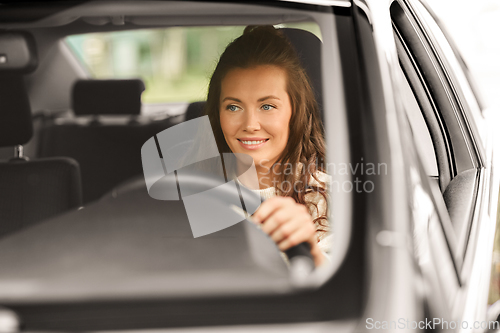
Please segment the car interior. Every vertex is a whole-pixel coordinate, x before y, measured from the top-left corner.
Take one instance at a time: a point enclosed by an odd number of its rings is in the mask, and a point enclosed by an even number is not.
[[[82,203],[80,171],[78,162],[66,156],[41,159],[35,158],[31,160],[24,154],[23,145],[29,141],[33,135],[32,118],[28,95],[24,85],[24,78],[26,74],[36,69],[37,60],[35,42],[32,36],[26,33],[12,33],[8,32],[1,35],[2,45],[9,51],[5,56],[7,65],[0,69],[2,91],[1,102],[2,113],[1,120],[1,131],[0,147],[17,147],[9,149],[15,154],[6,162],[0,163],[0,185],[1,190],[0,219],[0,233],[3,235],[21,229],[39,221],[72,209],[78,209]],[[15,59],[10,63],[8,59]]]
[[[62,196],[69,202],[56,204],[58,208],[50,209],[47,205],[40,203],[40,207],[47,211],[44,215],[26,208],[34,203],[25,202],[16,209],[9,209],[8,223],[2,223],[2,235],[71,209],[75,209],[99,199],[123,182],[143,174],[140,149],[149,138],[162,131],[183,121],[188,121],[203,115],[204,101],[189,102],[183,115],[157,120],[141,115],[142,104],[141,96],[146,87],[141,79],[122,79],[104,80],[81,78],[71,83],[70,110],[46,110],[32,114],[28,92],[23,81],[28,80],[27,85],[45,84],[34,81],[43,79],[38,74],[27,79],[25,75],[37,70],[38,63],[36,41],[30,33],[6,32],[1,36],[10,49],[28,47],[29,64],[23,68],[13,70],[7,67],[1,69],[5,74],[4,103],[10,101],[2,112],[5,139],[1,143],[2,167],[19,171],[27,165],[51,161],[56,164],[57,158],[62,157],[71,168],[68,172],[68,181],[71,185],[65,185],[67,193],[40,193],[39,197]],[[318,100],[321,100],[321,67],[320,63],[321,43],[318,37],[308,31],[290,28],[282,28],[285,33],[299,53],[304,66],[311,78]],[[18,179],[5,174],[6,180],[13,184],[2,188],[20,190],[19,197],[32,193],[32,187],[16,186],[28,171],[20,171]],[[14,196],[9,196],[11,200],[3,200],[3,212],[15,202],[21,202]],[[48,183],[42,188],[50,192],[51,178],[42,176]],[[61,171],[54,168],[54,177],[62,181]],[[24,211],[34,212],[32,217],[21,217]],[[33,202],[39,202],[39,198],[33,198]],[[16,54],[6,54],[10,58]]]
[[[176,223],[167,224],[170,232],[183,234],[178,239],[190,238],[185,216],[179,203],[157,201],[136,196],[139,187],[147,195],[140,150],[146,141],[165,130],[203,115],[204,100],[182,100],[145,104],[144,97],[148,90],[148,81],[136,75],[118,73],[109,77],[95,77],[70,39],[99,33],[103,36],[116,32],[135,32],[144,29],[165,31],[172,28],[181,17],[187,17],[181,25],[199,29],[210,28],[218,18],[217,13],[203,22],[197,22],[198,16],[192,16],[193,3],[153,2],[138,16],[139,2],[118,7],[100,2],[83,2],[66,7],[54,6],[40,17],[32,18],[29,10],[13,12],[12,22],[1,24],[0,44],[6,51],[4,63],[0,63],[0,76],[2,85],[0,155],[0,197],[5,198],[0,204],[0,237],[2,241],[4,260],[13,260],[7,253],[22,244],[22,249],[13,257],[23,258],[30,271],[37,272],[38,266],[29,255],[52,242],[73,240],[71,248],[83,262],[79,267],[86,267],[90,272],[97,264],[92,248],[118,248],[148,240],[134,234],[136,227],[129,227],[134,223],[145,223],[141,228],[148,228],[148,222],[163,218]],[[227,231],[223,229],[216,238],[238,238],[233,251],[243,257],[234,259],[223,253],[228,262],[221,263],[214,257],[196,265],[189,260],[197,252],[207,255],[200,242],[192,244],[191,252],[173,259],[172,266],[181,270],[194,268],[210,272],[243,265],[244,269],[236,274],[246,277],[238,283],[251,282],[252,287],[262,292],[265,279],[259,269],[273,272],[277,281],[265,286],[263,290],[290,288],[290,283],[284,283],[286,269],[274,246],[261,244],[263,235],[250,232],[241,225]],[[285,16],[272,14],[271,7],[248,5],[254,12],[242,18],[230,16],[231,11],[239,10],[238,5],[229,5],[218,31],[225,31],[226,26],[239,28],[239,35],[245,26],[256,22],[255,17],[266,15],[258,24],[274,24],[281,29],[291,42],[311,80],[320,109],[320,118],[324,121],[323,107],[322,50],[321,32],[316,22],[299,11],[289,10]],[[168,284],[169,293],[179,293],[180,287],[188,294],[211,292],[229,292],[221,279],[211,288],[201,285],[195,290],[191,290],[181,276],[172,276],[173,282]],[[62,259],[48,262],[54,271],[67,271]],[[248,246],[252,249],[251,259],[262,268],[249,272]],[[44,258],[51,258],[52,249],[44,249]],[[123,261],[127,256],[116,257],[111,252],[111,260]],[[20,270],[10,274],[25,274],[21,264],[17,264]],[[132,286],[126,292],[143,292]],[[163,12],[164,18],[155,17],[154,12]],[[174,249],[176,240],[164,245]],[[45,289],[40,293],[47,297],[51,290]],[[225,40],[218,49],[223,50],[229,40]],[[284,8],[275,8],[275,13],[286,12]],[[210,60],[213,68],[219,54]],[[23,63],[13,62],[21,54]],[[71,291],[84,295],[84,289]],[[210,235],[203,237],[210,244]],[[116,15],[117,10],[128,16]],[[104,298],[106,294],[92,294]],[[163,264],[154,268],[161,271]],[[92,245],[84,240],[88,236]],[[206,83],[210,73],[205,74]],[[131,252],[130,258],[138,255]],[[266,252],[277,252],[270,256]]]
[[[367,267],[389,274],[383,262],[365,262],[393,246],[368,233],[387,227],[383,217],[391,215],[393,202],[382,202],[382,196],[334,193],[335,217],[346,222],[335,224],[335,259],[326,274],[301,285],[291,285],[287,269],[273,243],[244,223],[194,241],[182,202],[153,200],[147,192],[140,149],[159,133],[204,115],[206,89],[212,69],[228,40],[218,41],[209,34],[188,46],[214,55],[202,83],[193,84],[192,91],[203,87],[201,97],[186,97],[169,85],[160,87],[175,97],[167,101],[153,100],[151,78],[105,69],[99,75],[82,49],[95,52],[105,44],[112,50],[107,61],[118,64],[131,49],[112,42],[111,34],[172,30],[184,28],[214,29],[224,35],[233,27],[240,34],[246,25],[272,24],[281,29],[296,50],[314,88],[326,134],[329,161],[391,161],[390,151],[365,140],[379,137],[384,120],[372,116],[384,107],[370,19],[360,6],[355,22],[343,6],[352,3],[338,0],[332,13],[322,13],[317,6],[294,7],[230,3],[222,7],[206,2],[120,1],[74,1],[36,8],[23,6],[0,11],[0,100],[0,265],[10,269],[0,272],[0,296],[15,305],[33,302],[21,311],[37,328],[72,328],[71,323],[46,320],[38,313],[60,313],[65,301],[78,300],[68,312],[81,325],[80,310],[88,306],[111,316],[109,320],[99,313],[94,328],[114,328],[112,308],[95,302],[111,302],[138,322],[128,322],[125,314],[117,327],[159,327],[163,324],[186,326],[193,308],[201,323],[213,323],[203,304],[192,304],[182,298],[215,296],[215,309],[236,310],[224,297],[237,293],[248,297],[239,301],[271,307],[274,312],[260,321],[289,320],[288,312],[298,314],[294,320],[346,319],[361,315],[371,276]],[[442,58],[431,52],[422,29],[399,1],[393,1],[390,14],[404,87],[398,87],[418,156],[419,171],[430,181],[422,185],[432,198],[429,208],[436,214],[425,220],[424,232],[432,241],[442,280],[454,282],[444,286],[448,299],[438,301],[452,303],[466,277],[460,275],[468,265],[464,260],[473,228],[484,157],[480,142],[474,141],[475,125],[458,112],[462,107],[455,87],[442,78],[450,74],[434,65]],[[336,297],[335,303],[316,300],[325,290]],[[359,64],[375,69],[364,83]],[[318,292],[300,293],[305,290],[327,281],[332,282]],[[56,299],[62,303],[48,310],[39,304]],[[222,44],[216,52],[203,50],[205,43]],[[253,311],[243,311],[233,316],[249,321]],[[141,57],[153,57],[141,46],[134,51]],[[141,71],[160,72],[155,66],[139,65]],[[149,322],[149,311],[160,316],[159,323]],[[387,178],[378,177],[382,190],[388,191]],[[137,301],[132,308],[119,303],[123,299]],[[159,304],[163,296],[173,303]],[[284,304],[292,304],[286,312],[280,309]],[[187,307],[172,306],[178,300]],[[300,301],[306,309],[295,307]],[[176,252],[185,245],[186,252]]]

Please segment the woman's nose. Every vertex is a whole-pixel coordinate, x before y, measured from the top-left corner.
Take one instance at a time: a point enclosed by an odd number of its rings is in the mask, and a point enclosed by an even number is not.
[[[248,111],[250,112],[247,112],[245,121],[244,126],[244,130],[250,132],[258,131],[261,128],[259,118],[257,112],[253,111]]]

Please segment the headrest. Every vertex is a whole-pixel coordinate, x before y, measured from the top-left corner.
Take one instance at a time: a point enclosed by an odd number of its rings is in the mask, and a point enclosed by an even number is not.
[[[29,73],[35,70],[38,64],[35,41],[32,35],[26,32],[0,32],[0,72],[17,73],[24,74]]]
[[[191,120],[204,115],[204,109],[206,102],[204,101],[197,101],[199,102],[194,102],[190,103],[186,111],[185,116],[185,121]]]
[[[32,138],[33,130],[29,100],[25,86],[23,76],[18,74],[8,74],[0,71],[0,147],[5,147],[25,144]]]
[[[139,115],[141,110],[141,95],[145,88],[143,81],[139,79],[128,79],[126,80],[79,80],[74,84],[72,93],[73,109],[75,115],[122,115],[126,114],[133,115]]]
[[[316,99],[319,105],[321,119],[324,120],[322,108],[323,101],[322,100],[322,76],[321,59],[322,43],[320,39],[312,33],[304,30],[289,28],[280,29],[289,40],[295,49],[298,55],[302,65],[306,71],[311,81],[315,94]]]

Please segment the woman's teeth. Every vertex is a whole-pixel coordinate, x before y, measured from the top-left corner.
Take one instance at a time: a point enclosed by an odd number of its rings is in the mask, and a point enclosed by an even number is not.
[[[266,141],[267,140],[253,141],[247,141],[241,140],[241,142],[247,145],[254,145],[262,143]]]

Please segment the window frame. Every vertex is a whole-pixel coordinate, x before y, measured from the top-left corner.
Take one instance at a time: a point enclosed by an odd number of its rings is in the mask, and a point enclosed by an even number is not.
[[[485,162],[485,152],[481,140],[477,126],[477,121],[483,121],[481,112],[482,106],[481,102],[477,97],[477,93],[471,81],[470,74],[465,70],[466,66],[450,36],[443,28],[442,24],[440,24],[435,15],[424,2],[416,0],[405,0],[410,4],[410,8],[413,12],[414,17],[420,17],[417,21],[429,44],[445,75],[450,88],[459,107],[460,114],[463,118],[462,123],[466,130],[463,134],[468,134],[468,140],[471,147],[471,156],[474,160],[476,169],[483,167]],[[440,41],[448,44],[448,50],[444,47],[442,47]],[[434,27],[424,17],[426,14],[434,25]],[[443,35],[438,38],[437,34]],[[470,121],[475,118],[476,122]]]
[[[415,144],[422,163],[428,177],[432,179],[435,183],[439,185],[439,168],[436,153],[436,149],[433,144],[433,142],[422,112],[421,111],[421,107],[415,96],[416,95],[411,86],[407,75],[404,70],[402,65],[400,63],[401,74],[404,78],[401,90],[403,98],[403,104],[412,135]],[[407,99],[412,99],[412,101],[408,101]],[[398,47],[401,46],[397,43]]]
[[[398,53],[399,63],[405,79],[409,84],[421,110],[425,110],[422,113],[430,135],[433,145],[439,176],[438,183],[441,188],[446,188],[452,178],[450,166],[452,159],[449,139],[447,141],[446,129],[441,118],[435,116],[436,105],[433,103],[432,99],[428,98],[430,94],[428,87],[423,84],[424,80],[421,72],[417,70],[417,66],[414,58],[410,56],[410,52],[406,46],[401,35],[395,29],[396,46]],[[440,157],[438,156],[446,156],[447,158]]]
[[[479,170],[482,166],[483,156],[474,137],[474,131],[469,121],[471,117],[467,113],[463,94],[460,94],[447,62],[443,60],[435,39],[432,39],[413,8],[410,0],[394,0],[391,4],[391,15],[398,53],[403,53],[403,58],[399,54],[400,63],[421,107],[435,147],[442,147],[443,142],[446,149],[446,159],[441,154],[436,154],[439,168],[441,192],[446,196],[446,190],[454,178],[469,170],[476,170],[476,175],[472,186],[473,190],[471,202],[469,209],[469,216],[465,216],[462,230],[457,234],[453,229],[453,225],[446,225],[446,221],[441,221],[457,270],[460,276],[474,219],[480,181]],[[448,158],[449,170],[445,169]],[[415,71],[412,76],[409,70]]]

